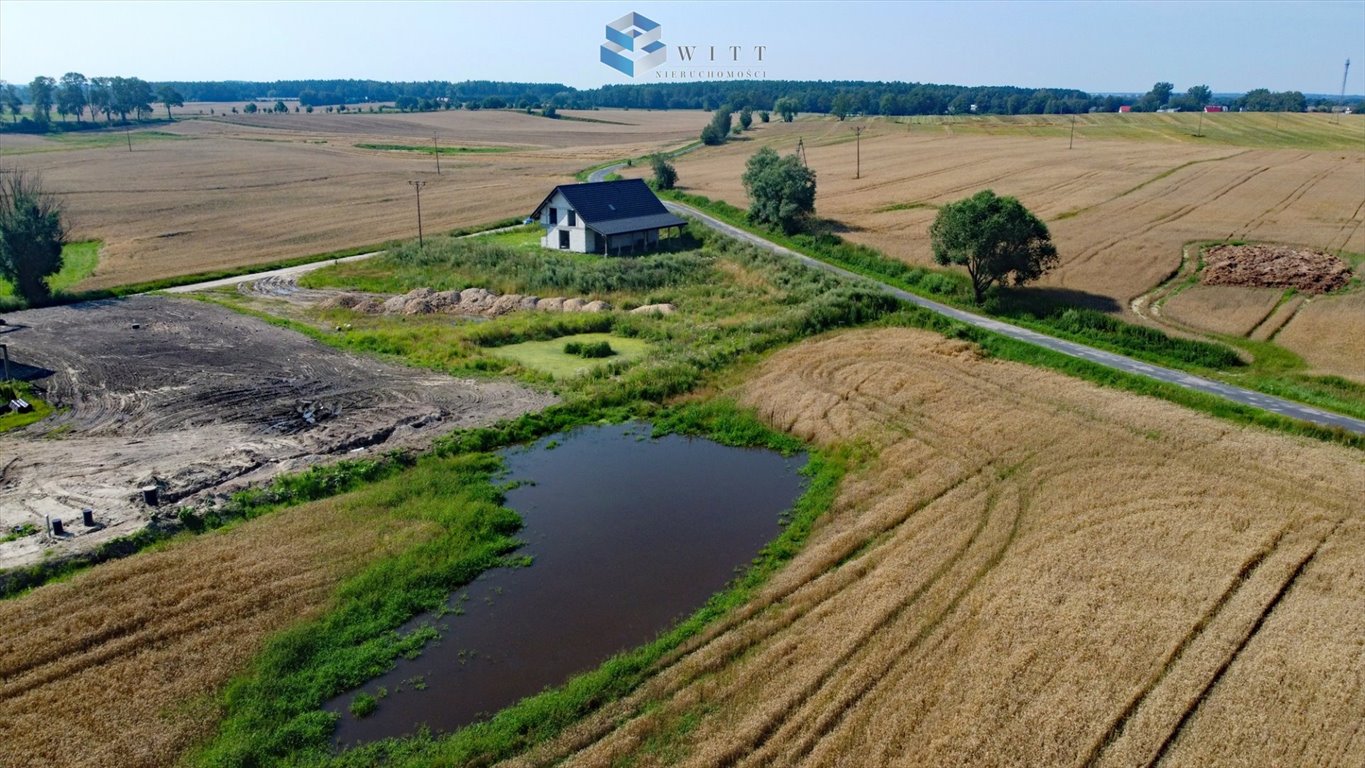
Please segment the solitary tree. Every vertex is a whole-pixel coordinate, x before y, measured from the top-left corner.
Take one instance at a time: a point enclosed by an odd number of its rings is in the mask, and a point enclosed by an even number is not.
[[[1039,278],[1057,263],[1058,257],[1046,225],[1024,207],[1016,198],[996,195],[988,189],[971,197],[943,206],[929,230],[935,262],[944,265],[965,265],[971,278],[976,303],[981,303],[989,286],[1011,279],[1016,286]]]
[[[243,111],[248,114],[252,114],[256,113],[258,108],[254,102],[249,102],[243,107]]]
[[[782,158],[771,147],[763,147],[748,160],[742,180],[750,200],[749,215],[753,221],[780,228],[784,233],[798,232],[814,212],[816,186],[815,173],[804,165],[794,154]]]
[[[0,276],[7,280],[29,304],[45,300],[51,293],[45,278],[60,271],[62,264],[62,249],[67,239],[60,202],[55,196],[43,191],[39,177],[14,169],[0,171]]]
[[[740,112],[739,124],[743,130],[747,130],[751,127],[753,120],[751,108],[745,107]]]
[[[651,159],[652,168],[656,188],[664,190],[675,188],[677,179],[677,172],[673,165],[669,163],[663,154],[654,154]]]
[[[792,122],[799,110],[799,103],[793,97],[780,97],[774,104],[774,111],[778,113],[781,118],[784,122]]]
[[[184,102],[183,96],[173,87],[169,85],[162,85],[157,92],[157,100],[161,102],[165,107],[167,114],[168,120],[173,120],[171,108],[183,106]]]

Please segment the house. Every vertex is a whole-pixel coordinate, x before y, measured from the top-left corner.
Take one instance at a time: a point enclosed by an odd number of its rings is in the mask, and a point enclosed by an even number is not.
[[[1118,109],[1118,113],[1132,113],[1132,105],[1121,105]]]
[[[1225,111],[1225,107],[1217,105],[1208,105],[1203,108],[1204,113],[1221,113]]]
[[[540,224],[546,231],[541,241],[542,247],[586,253],[617,255],[647,251],[657,246],[662,231],[685,226],[686,222],[668,211],[642,179],[560,185],[554,188],[532,213],[529,219]]]

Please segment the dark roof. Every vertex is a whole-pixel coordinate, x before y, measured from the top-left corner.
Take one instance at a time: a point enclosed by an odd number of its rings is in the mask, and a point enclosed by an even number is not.
[[[661,215],[670,217],[669,221],[656,225],[646,224],[628,229],[613,228],[613,232],[632,231],[654,227],[675,226],[684,223],[670,214],[642,179],[625,179],[623,180],[561,185],[552,190],[530,216],[538,219],[540,213],[557,191],[562,193],[586,224],[604,234],[610,234],[603,229],[606,223],[625,219],[632,220]]]
[[[686,226],[686,221],[666,211],[661,213],[587,224],[587,226],[600,234],[605,236],[677,226]]]

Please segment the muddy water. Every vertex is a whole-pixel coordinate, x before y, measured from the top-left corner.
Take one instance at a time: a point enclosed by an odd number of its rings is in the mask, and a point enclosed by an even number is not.
[[[396,669],[363,687],[369,693],[388,692],[372,715],[358,720],[345,710],[355,691],[329,702],[328,708],[343,714],[335,737],[341,746],[412,733],[424,724],[435,732],[449,732],[599,664],[613,654],[648,641],[718,591],[779,532],[779,515],[791,507],[803,487],[797,473],[805,458],[786,458],[769,451],[730,448],[705,440],[673,436],[648,440],[649,427],[636,424],[585,428],[505,455],[511,478],[525,483],[507,494],[507,504],[524,518],[522,553],[535,558],[532,567],[489,571],[452,598],[449,605],[463,612],[435,619],[443,638],[415,660],[400,660]]]

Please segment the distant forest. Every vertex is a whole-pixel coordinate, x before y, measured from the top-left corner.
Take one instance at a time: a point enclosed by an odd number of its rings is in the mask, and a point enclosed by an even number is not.
[[[1076,89],[1038,89],[1009,86],[967,86],[904,82],[745,80],[623,84],[582,90],[556,83],[524,83],[480,80],[404,82],[364,80],[319,80],[167,82],[148,83],[135,77],[87,77],[74,71],[59,78],[39,77],[26,85],[0,83],[0,109],[11,114],[5,130],[68,130],[50,122],[53,109],[59,117],[75,116],[78,129],[83,112],[89,111],[92,124],[98,111],[110,122],[116,114],[125,121],[130,112],[140,119],[159,102],[167,109],[189,102],[249,102],[246,111],[256,111],[255,100],[274,101],[273,112],[320,108],[332,111],[390,102],[403,111],[450,109],[538,109],[550,117],[560,109],[628,108],[637,109],[773,110],[784,113],[825,113],[841,117],[858,114],[898,116],[956,114],[1013,115],[1113,112],[1126,105],[1134,111],[1197,110],[1209,104],[1251,111],[1301,111],[1332,108],[1338,100],[1322,97],[1311,100],[1298,91],[1272,92],[1262,88],[1237,96],[1215,95],[1207,85],[1196,85],[1179,94],[1170,82],[1157,82],[1147,94],[1093,95]],[[30,105],[29,115],[20,120],[24,105]]]

